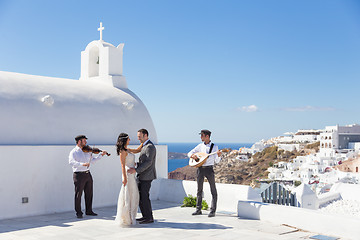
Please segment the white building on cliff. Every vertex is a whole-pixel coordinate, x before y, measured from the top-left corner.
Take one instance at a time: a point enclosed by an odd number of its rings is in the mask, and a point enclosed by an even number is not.
[[[360,150],[360,125],[356,124],[344,126],[335,125],[337,126],[327,126],[320,135],[320,155],[326,157],[334,157],[338,153],[347,153],[350,151]]]

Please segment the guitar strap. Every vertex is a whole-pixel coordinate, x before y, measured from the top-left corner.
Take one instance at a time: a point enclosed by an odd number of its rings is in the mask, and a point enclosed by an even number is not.
[[[211,153],[214,145],[214,143],[211,143],[210,150],[209,151],[209,155]]]

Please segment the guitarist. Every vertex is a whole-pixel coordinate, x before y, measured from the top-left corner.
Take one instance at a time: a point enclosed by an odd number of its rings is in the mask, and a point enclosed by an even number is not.
[[[211,133],[209,130],[201,130],[200,134],[202,143],[199,144],[193,149],[188,153],[188,157],[191,158],[197,159],[196,153],[201,152],[208,153],[217,152],[217,155],[215,154],[209,157],[204,164],[197,169],[197,200],[196,211],[191,215],[201,215],[202,203],[202,197],[203,189],[204,177],[206,177],[209,183],[212,196],[211,208],[208,217],[213,217],[215,216],[217,201],[217,192],[215,183],[215,179],[213,167],[214,163],[218,163],[221,159],[220,160],[221,151],[218,150],[218,146],[212,143],[210,139]]]

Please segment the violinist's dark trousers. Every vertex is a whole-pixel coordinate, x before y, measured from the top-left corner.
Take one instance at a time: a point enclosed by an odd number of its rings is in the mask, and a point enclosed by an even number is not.
[[[93,180],[90,172],[88,171],[84,171],[86,172],[76,172],[73,174],[73,178],[75,187],[75,210],[77,215],[82,215],[83,213],[81,210],[81,198],[84,190],[85,196],[86,213],[92,213],[93,187]]]
[[[215,178],[214,173],[213,166],[202,166],[197,169],[197,204],[196,209],[200,211],[202,207],[203,187],[204,181],[204,177],[206,177],[210,185],[211,195],[212,193],[212,199],[210,211],[213,212],[217,211],[216,210],[217,200],[217,192],[215,182]]]

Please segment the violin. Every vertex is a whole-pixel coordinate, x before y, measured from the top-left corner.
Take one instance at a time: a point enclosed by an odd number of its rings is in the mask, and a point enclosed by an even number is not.
[[[100,154],[98,153],[102,152],[104,151],[98,148],[88,146],[90,145],[86,145],[82,147],[82,151],[84,152],[88,152],[96,154]],[[110,153],[106,153],[107,157],[108,156],[112,155]]]

